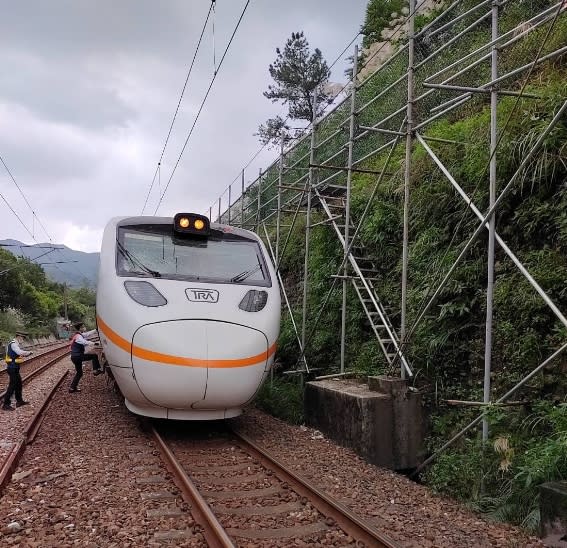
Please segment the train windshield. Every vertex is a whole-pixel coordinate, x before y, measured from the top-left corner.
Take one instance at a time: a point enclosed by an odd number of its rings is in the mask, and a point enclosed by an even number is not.
[[[170,279],[265,286],[271,286],[269,274],[258,242],[239,235],[214,231],[208,239],[175,238],[169,225],[136,225],[119,227],[117,238],[117,271],[120,276],[156,277]]]

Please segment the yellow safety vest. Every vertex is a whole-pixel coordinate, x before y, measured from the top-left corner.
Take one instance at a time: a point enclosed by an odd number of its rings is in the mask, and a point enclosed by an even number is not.
[[[5,361],[7,365],[14,363],[18,364],[23,362],[23,358],[22,357],[18,355],[17,357],[13,358],[10,357],[9,353],[10,345],[11,345],[13,341],[10,341],[7,346],[6,349]],[[16,353],[12,351],[14,354]]]

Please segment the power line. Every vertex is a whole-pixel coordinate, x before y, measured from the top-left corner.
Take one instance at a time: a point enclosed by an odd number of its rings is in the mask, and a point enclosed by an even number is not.
[[[33,216],[38,222],[51,243],[53,244],[53,240],[31,205],[25,194],[8,167],[1,155],[0,160],[11,179],[14,184],[23,198],[26,204],[32,212]],[[31,237],[33,241],[39,244],[33,232],[27,226],[12,207],[4,196],[0,194],[1,197]],[[80,276],[88,280],[89,278],[77,265],[73,264],[73,267],[76,269]],[[63,255],[63,248],[58,248],[54,247],[51,251],[58,251],[62,254],[64,259],[68,258]],[[61,261],[57,264],[63,264],[71,261]],[[56,268],[63,274],[63,272],[56,264]]]
[[[79,261],[77,260],[71,260],[69,261],[58,261],[41,263],[37,263],[35,264],[44,265],[49,265],[64,264],[75,263]]]
[[[51,237],[45,228],[43,224],[37,215],[20,187],[0,154],[0,160],[10,177],[13,182],[17,188],[24,200],[32,212],[33,216],[37,220],[44,232],[51,242]],[[30,233],[35,242],[37,240],[33,237],[33,233]]]
[[[35,242],[36,241],[32,233],[27,226],[22,220],[4,196],[0,193],[0,196],[4,201],[15,216],[25,229],[32,238]]]
[[[20,262],[22,263],[17,263],[17,264],[11,267],[0,272],[0,274],[3,274],[8,272],[16,268],[18,268],[22,266],[25,266],[25,261]],[[53,248],[48,251],[32,259],[33,258],[26,258],[24,255],[23,257],[31,262],[32,262],[48,254],[53,252],[56,248]],[[45,264],[52,264],[50,263],[33,263],[38,265]]]
[[[18,247],[22,248],[25,247],[31,247],[35,249],[62,249],[57,247],[51,246],[43,246],[39,244],[27,245],[29,244],[14,244],[0,243],[0,247]]]
[[[219,73],[225,58],[247,9],[251,0],[247,0],[245,5],[234,29],[230,39],[221,59],[214,73],[206,93],[202,101],[192,126],[187,137],[167,183],[154,212],[154,216],[156,214],[168,189],[191,136],[213,85],[216,78]]]
[[[202,39],[212,11],[214,11],[215,0],[211,0],[211,4],[204,23],[187,75],[180,95],[176,109],[173,116],[165,142],[149,189],[141,213],[143,215],[151,192],[152,190],[161,165],[170,136],[186,89],[200,46]]]

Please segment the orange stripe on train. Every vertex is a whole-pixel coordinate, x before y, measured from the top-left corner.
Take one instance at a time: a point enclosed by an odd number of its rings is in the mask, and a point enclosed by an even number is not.
[[[157,352],[133,345],[113,330],[97,315],[97,321],[98,327],[111,342],[132,355],[144,360],[161,362],[170,365],[193,367],[226,368],[244,367],[257,364],[266,360],[276,352],[277,343],[275,343],[265,352],[252,356],[240,359],[211,360],[207,360],[176,356]]]

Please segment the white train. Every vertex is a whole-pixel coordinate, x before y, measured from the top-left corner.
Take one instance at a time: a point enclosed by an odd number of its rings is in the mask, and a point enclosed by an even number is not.
[[[275,272],[262,241],[252,232],[221,224],[210,224],[207,217],[183,212],[173,218],[144,216],[114,218],[106,225],[102,243],[96,305],[98,330],[106,360],[130,410],[136,414],[159,418],[190,420],[222,419],[237,416],[257,392],[272,366],[279,332],[281,310],[280,293]]]

